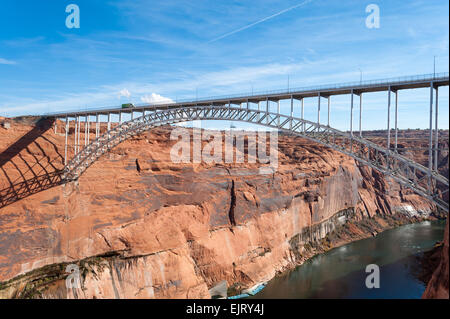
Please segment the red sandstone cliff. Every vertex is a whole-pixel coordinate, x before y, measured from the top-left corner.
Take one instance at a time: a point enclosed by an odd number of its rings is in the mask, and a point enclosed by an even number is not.
[[[269,280],[277,273],[293,267],[313,254],[309,242],[319,242],[339,224],[342,218],[360,220],[370,216],[382,227],[387,226],[386,218],[399,212],[409,216],[417,214],[429,215],[435,207],[410,191],[401,187],[370,168],[358,165],[354,160],[335,151],[294,136],[279,136],[279,168],[275,174],[260,175],[256,165],[246,164],[229,165],[173,164],[170,160],[170,128],[159,128],[132,138],[121,144],[90,167],[78,181],[51,188],[0,208],[0,297],[95,298],[211,298],[208,290],[224,280],[236,291]],[[33,187],[44,187],[37,178],[63,168],[64,136],[41,123],[41,129],[22,123],[13,122],[10,129],[0,128],[0,195],[17,185],[31,192]],[[82,276],[82,289],[67,290],[64,285],[64,268],[68,263],[78,263]],[[349,224],[355,235],[366,237],[367,233]],[[343,236],[340,241],[351,240],[351,236]],[[34,185],[26,184],[26,180],[34,180]]]
[[[444,237],[444,243],[441,252],[440,261],[432,276],[422,297],[428,299],[449,299],[449,221],[447,217],[446,227]]]

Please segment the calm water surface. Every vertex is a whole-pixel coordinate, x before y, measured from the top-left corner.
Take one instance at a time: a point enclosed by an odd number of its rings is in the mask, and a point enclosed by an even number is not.
[[[319,255],[309,260],[289,273],[271,280],[263,290],[252,298],[420,298],[425,289],[424,283],[417,279],[417,274],[420,270],[420,265],[417,256],[426,251],[431,249],[436,242],[443,240],[445,221],[429,221],[403,226],[383,232],[375,237],[362,240],[334,249],[324,254]],[[380,268],[380,289],[368,289],[365,285],[366,276],[370,275],[364,271],[367,264],[377,264]]]

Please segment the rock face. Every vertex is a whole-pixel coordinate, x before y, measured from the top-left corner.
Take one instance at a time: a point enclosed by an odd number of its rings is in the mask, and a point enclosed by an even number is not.
[[[350,219],[379,218],[401,214],[405,216],[428,215],[436,209],[433,205],[369,168],[357,164],[353,159],[327,148],[294,136],[279,136],[279,168],[274,174],[261,175],[256,164],[173,164],[170,159],[170,148],[176,142],[170,140],[171,128],[159,128],[132,138],[119,145],[89,168],[78,181],[48,189],[0,208],[0,297],[91,298],[211,298],[209,290],[224,281],[235,292],[269,280],[277,273],[293,267],[312,255],[310,243],[318,243],[340,224]],[[46,125],[30,134],[35,128],[26,123],[13,123],[8,132],[0,127],[0,150],[8,150],[0,154],[0,195],[19,184],[26,190],[43,185],[27,185],[24,181],[62,169],[64,165],[64,134],[56,133]],[[65,289],[65,267],[73,262],[80,268],[82,289]],[[73,150],[73,142],[68,150],[69,156]],[[91,141],[95,137],[91,128]]]
[[[446,227],[444,237],[444,243],[441,252],[440,261],[432,276],[422,297],[426,299],[449,299],[449,222],[447,217]]]

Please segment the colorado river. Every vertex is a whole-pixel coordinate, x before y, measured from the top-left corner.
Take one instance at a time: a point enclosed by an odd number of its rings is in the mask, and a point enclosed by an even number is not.
[[[416,274],[420,271],[420,265],[417,256],[422,253],[431,249],[437,241],[443,240],[445,221],[429,221],[403,226],[380,233],[375,237],[362,240],[348,244],[312,258],[294,270],[284,275],[271,280],[263,290],[252,298],[420,298],[425,289],[425,284],[416,278]],[[369,274],[365,272],[365,267],[369,264],[377,264],[380,268],[380,288],[368,289],[365,284],[366,278]]]

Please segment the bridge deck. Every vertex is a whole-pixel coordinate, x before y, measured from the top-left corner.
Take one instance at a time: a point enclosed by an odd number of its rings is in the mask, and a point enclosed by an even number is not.
[[[409,89],[426,88],[432,85],[436,88],[449,85],[449,73],[441,73],[443,74],[416,76],[384,80],[377,80],[354,83],[347,83],[289,90],[281,91],[269,91],[265,93],[259,93],[244,95],[227,96],[215,98],[210,98],[195,100],[181,101],[176,103],[143,105],[136,106],[135,108],[123,109],[119,107],[82,110],[67,112],[53,113],[48,115],[56,118],[60,118],[82,116],[91,116],[123,113],[140,112],[144,110],[158,110],[176,108],[184,106],[203,106],[218,105],[250,103],[256,103],[263,102],[267,100],[276,102],[281,100],[294,99],[299,99],[318,96],[325,97],[336,95],[341,95],[353,93],[359,95],[363,93],[378,92],[391,90],[394,91]]]

